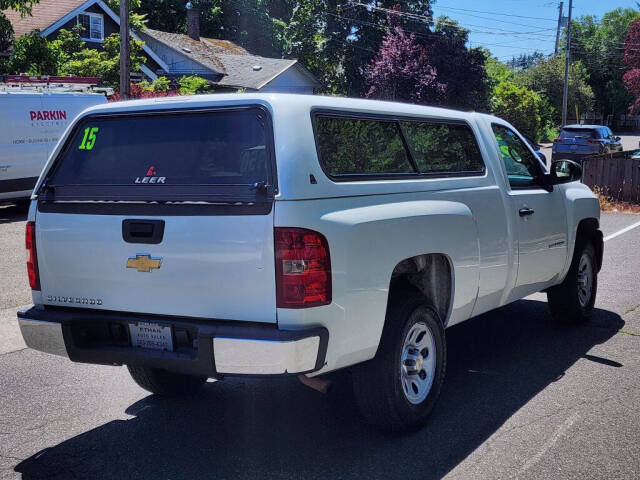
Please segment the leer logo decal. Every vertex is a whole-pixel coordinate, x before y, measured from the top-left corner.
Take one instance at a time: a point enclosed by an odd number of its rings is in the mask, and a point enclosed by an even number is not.
[[[154,166],[153,165],[148,168],[145,177],[137,177],[134,183],[139,184],[143,183],[154,184],[164,184],[167,177],[159,176]]]
[[[160,269],[162,262],[162,257],[153,257],[148,254],[137,254],[133,257],[129,257],[126,264],[126,268],[135,268],[139,272],[151,272],[152,269]]]

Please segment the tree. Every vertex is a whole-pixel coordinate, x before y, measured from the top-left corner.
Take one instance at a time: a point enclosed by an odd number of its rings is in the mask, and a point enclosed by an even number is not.
[[[543,100],[540,95],[524,87],[520,87],[511,81],[506,80],[499,83],[494,87],[490,101],[490,106],[492,113],[506,120],[514,125],[522,134],[535,141],[538,141],[542,135],[542,129],[544,124],[541,112],[543,105]]]
[[[433,103],[439,101],[445,93],[447,87],[438,81],[436,69],[431,65],[431,58],[427,49],[416,41],[416,36],[412,33],[408,35],[395,19],[389,18],[390,28],[382,43],[379,53],[372,61],[367,73],[368,97],[391,100],[409,101],[415,103]]]
[[[594,108],[605,116],[623,112],[631,102],[632,98],[625,89],[622,79],[624,64],[622,60],[624,52],[621,47],[631,23],[640,17],[640,12],[633,9],[625,9],[619,8],[605,14],[599,22],[595,16],[583,16],[579,20],[572,22],[572,58],[581,61],[584,66],[589,77],[588,82],[594,93]]]
[[[102,78],[104,84],[118,90],[119,86],[120,62],[120,38],[119,34],[113,34],[103,40],[103,50],[84,48],[69,55],[70,59],[60,67],[60,74],[64,75],[85,76],[94,76]],[[138,71],[140,67],[145,61],[145,57],[141,54],[143,43],[131,38],[130,48],[131,68],[132,71]]]
[[[146,15],[137,12],[137,9],[141,9],[142,0],[129,0],[129,24],[132,29],[136,30],[140,30],[144,28],[146,23]],[[120,6],[120,0],[105,0],[110,9],[115,12],[119,12]]]
[[[629,107],[629,111],[634,114],[640,112],[640,19],[632,22],[629,28],[624,41],[624,62],[628,64],[631,68],[624,73],[622,80],[626,89],[633,99]]]
[[[58,67],[60,63],[60,51],[56,46],[40,35],[39,31],[35,31],[30,34],[24,35],[15,41],[10,59],[8,63],[8,70],[12,73],[16,74],[25,73],[32,75],[56,75],[58,72]]]
[[[0,11],[0,53],[5,52],[10,48],[13,43],[14,33],[13,27],[8,19]]]
[[[468,36],[469,32],[452,19],[443,16],[438,18],[435,27],[433,38],[428,42],[431,47],[433,65],[438,73],[438,80],[447,85],[446,94],[441,103],[445,106],[453,108],[480,110],[486,110],[488,106],[488,89],[485,68],[486,54],[481,48],[467,48]]]
[[[0,0],[0,53],[5,52],[10,48],[14,40],[14,31],[11,24],[2,11],[9,9],[12,9],[18,12],[23,16],[31,14],[32,7],[40,1],[38,0]]]
[[[541,52],[535,51],[530,54],[526,53],[518,55],[517,57],[513,55],[512,59],[506,62],[506,65],[510,68],[514,70],[531,68],[533,66],[539,61],[545,58],[545,55]]]
[[[515,83],[537,93],[546,99],[553,108],[553,122],[558,126],[561,122],[561,117],[565,63],[564,55],[558,55],[538,62],[534,67],[516,72]],[[579,61],[571,62],[569,73],[569,95],[568,100],[569,112],[573,112],[576,105],[580,112],[587,112],[592,110],[594,97],[593,91],[587,82],[589,77],[583,64]]]
[[[492,88],[501,82],[506,81],[513,81],[515,76],[513,69],[509,68],[505,63],[501,62],[495,58],[487,55],[485,63],[485,69],[487,77],[487,82],[489,87]]]
[[[553,127],[553,109],[544,97],[531,90],[516,84],[514,71],[505,64],[492,57],[488,57],[485,63],[485,68],[487,75],[487,83],[490,89],[489,107],[492,113],[506,119],[529,138],[535,141],[548,140],[557,136],[557,132]]]

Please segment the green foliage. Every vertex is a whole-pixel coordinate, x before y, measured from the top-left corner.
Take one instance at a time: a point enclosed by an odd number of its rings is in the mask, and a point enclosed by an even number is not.
[[[2,12],[0,12],[0,53],[7,51],[13,43],[14,35],[14,31],[12,26],[10,22]]]
[[[104,50],[84,48],[69,55],[69,60],[62,65],[60,69],[60,74],[64,75],[85,76],[94,76],[101,77],[104,85],[111,87],[117,90],[119,89],[120,61],[120,38],[119,34],[113,34],[104,39],[103,46]],[[130,47],[131,71],[138,71],[140,67],[145,61],[145,57],[141,55],[143,43],[131,38]]]
[[[186,0],[144,0],[139,7],[132,9],[132,13],[138,13],[145,16],[146,24],[149,28],[170,32],[184,33],[186,30]]]
[[[545,113],[544,110],[549,108],[541,96],[527,88],[519,86],[509,80],[503,80],[496,85],[493,89],[490,101],[490,106],[492,113],[506,120],[515,126],[521,133],[536,142],[542,135],[542,129],[545,125],[544,120]]]
[[[562,54],[545,60],[541,60],[533,67],[517,72],[515,78],[515,83],[544,96],[553,109],[552,118],[554,124],[559,125],[561,121],[565,60]],[[588,82],[589,77],[585,67],[579,60],[571,63],[569,71],[569,85],[568,112],[574,112],[576,104],[580,113],[591,111],[594,100],[594,94]]]
[[[12,9],[19,12],[22,16],[30,14],[32,9],[34,5],[39,3],[39,0],[0,0],[0,11],[10,9]]]
[[[190,76],[184,76],[178,80],[179,90],[180,95],[189,95],[203,93],[208,92],[211,88],[211,84],[205,79],[195,75]]]
[[[83,29],[79,24],[70,30],[62,29],[58,32],[58,36],[52,43],[53,47],[57,49],[60,53],[59,61],[61,66],[62,66],[71,59],[74,54],[78,53],[85,48],[85,42],[80,37],[80,33]]]
[[[58,67],[61,57],[61,52],[53,43],[49,42],[37,32],[26,35],[24,35],[15,41],[10,59],[8,65],[8,72],[15,74],[26,73],[32,75],[56,75],[58,72]]]
[[[498,84],[505,81],[513,81],[515,76],[514,71],[505,64],[493,57],[487,57],[485,64],[485,69],[489,86],[492,88]]]
[[[33,6],[39,2],[39,0],[0,0],[0,53],[7,51],[12,46],[14,39],[14,31],[11,24],[2,11],[9,9],[15,10],[23,16],[30,14]],[[2,59],[0,66],[3,69],[1,71],[7,71],[11,68],[9,63],[6,59]]]
[[[156,93],[161,92],[168,92],[171,87],[171,83],[166,77],[162,76],[157,78],[157,79],[150,83],[146,80],[138,83],[138,87],[144,92],[152,92]]]
[[[163,76],[159,77],[154,81],[153,80],[152,87],[153,91],[158,92],[165,92],[170,90],[171,84],[169,80],[166,77]]]
[[[541,136],[538,141],[543,142],[551,142],[558,137],[560,132],[560,128],[549,124],[548,124],[542,129]]]
[[[433,52],[433,65],[436,70],[438,82],[446,85],[446,92],[443,106],[462,109],[481,110],[486,110],[488,105],[488,89],[485,68],[486,55],[481,48],[467,48],[468,30],[464,29],[455,21],[445,16],[437,18],[435,26],[435,35],[427,41],[423,41],[426,47]]]
[[[140,30],[144,28],[147,22],[146,15],[136,12],[140,8],[143,0],[129,0],[129,24],[132,29],[136,30]],[[120,5],[120,0],[106,0],[107,5],[117,14],[119,13]]]
[[[630,24],[640,17],[640,12],[630,8],[624,9],[618,8],[605,14],[600,21],[595,16],[584,16],[577,20],[572,22],[572,59],[580,60],[584,65],[589,77],[588,82],[594,93],[595,109],[604,115],[625,113],[628,105],[632,102],[632,97],[625,91],[622,79],[625,65],[622,60],[624,52],[621,47]]]

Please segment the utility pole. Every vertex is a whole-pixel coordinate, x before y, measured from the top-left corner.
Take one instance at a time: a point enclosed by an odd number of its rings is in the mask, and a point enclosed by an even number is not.
[[[120,93],[121,99],[126,100],[130,98],[130,65],[129,30],[129,0],[120,0]]]
[[[563,93],[562,116],[562,126],[566,125],[567,119],[568,90],[569,82],[570,55],[571,41],[571,25],[572,3],[573,0],[569,0],[569,7],[567,23],[567,29],[566,52],[565,65],[564,88]]]
[[[563,2],[560,2],[558,7],[559,11],[558,19],[556,36],[555,43],[554,55],[558,55],[558,50],[560,34],[561,30],[562,22],[563,6]]]

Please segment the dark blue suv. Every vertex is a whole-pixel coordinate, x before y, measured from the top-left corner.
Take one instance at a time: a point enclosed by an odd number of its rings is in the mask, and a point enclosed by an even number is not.
[[[622,151],[623,147],[620,141],[620,137],[614,136],[611,130],[607,126],[595,125],[566,125],[562,130],[558,138],[555,138],[552,149],[552,160],[561,159],[569,159],[578,160],[586,156],[591,155],[610,153]]]

